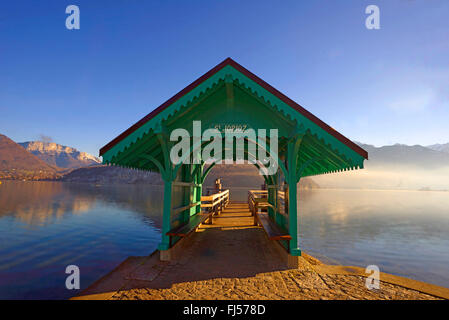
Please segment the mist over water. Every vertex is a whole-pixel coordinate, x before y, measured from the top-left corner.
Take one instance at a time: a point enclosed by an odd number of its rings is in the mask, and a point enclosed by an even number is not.
[[[346,171],[338,173],[316,176],[312,178],[323,188],[367,189],[404,190],[444,190],[449,191],[449,165],[436,168],[421,168],[402,166],[401,167],[387,166],[382,167],[378,166],[370,166],[368,162],[365,169],[361,170]]]
[[[301,249],[319,258],[328,263],[366,267],[371,264],[377,265],[381,271],[449,287],[449,197],[447,192],[363,190],[325,190],[305,190],[300,192],[299,207],[299,241]]]
[[[300,220],[301,247],[331,263],[347,265],[365,266],[375,263],[383,271],[449,287],[449,164],[408,165],[397,162],[383,163],[366,161],[364,169],[312,177],[323,189],[301,192]]]

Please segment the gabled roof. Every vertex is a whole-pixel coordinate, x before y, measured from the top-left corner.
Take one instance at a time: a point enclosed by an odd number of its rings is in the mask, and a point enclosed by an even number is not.
[[[228,65],[232,67],[250,79],[275,96],[283,102],[295,110],[345,145],[364,158],[368,160],[368,153],[362,148],[335,130],[294,101],[245,68],[230,58],[228,58],[207,72],[161,105],[118,136],[102,148],[100,150],[100,157],[150,120],[198,86],[210,78]]]

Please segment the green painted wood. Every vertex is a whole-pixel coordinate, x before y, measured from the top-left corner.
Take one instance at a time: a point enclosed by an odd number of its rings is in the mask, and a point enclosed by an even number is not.
[[[210,89],[217,85],[219,82],[232,77],[233,81],[233,87],[239,86],[250,92],[261,99],[274,110],[291,121],[296,121],[302,124],[318,137],[323,140],[325,144],[337,149],[344,150],[343,154],[348,153],[354,155],[354,151],[348,148],[320,128],[315,124],[301,115],[296,111],[265,90],[232,67],[226,66],[211,78],[203,83],[165,110],[157,117],[150,120],[150,123],[140,128],[134,133],[110,150],[104,155],[105,162],[109,161],[109,154],[117,153],[124,150],[126,146],[133,143],[144,133],[157,126],[161,120],[166,120],[174,116],[177,111],[189,104],[189,100],[192,103],[197,103],[198,98],[205,94],[210,94]]]
[[[103,154],[103,162],[126,167],[160,172],[164,181],[163,235],[160,248],[168,249],[169,242],[165,232],[179,224],[188,223],[192,217],[199,213],[199,206],[191,207],[180,215],[172,214],[172,203],[179,203],[187,205],[201,200],[202,185],[213,165],[203,173],[204,164],[180,165],[175,166],[170,162],[169,152],[173,143],[169,141],[169,133],[175,128],[183,128],[192,133],[192,121],[197,120],[202,121],[202,133],[217,124],[244,124],[255,130],[275,128],[279,130],[279,151],[277,155],[273,155],[287,184],[289,205],[287,219],[269,208],[269,215],[278,226],[288,229],[292,238],[289,242],[290,254],[300,255],[297,238],[297,184],[301,177],[363,167],[363,157],[261,86],[228,64],[221,70],[180,98]],[[195,186],[185,187],[185,192],[173,192],[173,181],[193,182]],[[278,207],[277,198],[277,188],[268,191],[268,200],[274,207]],[[278,185],[280,178],[272,176],[263,176],[267,184]],[[191,152],[200,152],[206,143],[191,144]],[[246,146],[245,155],[246,159],[254,158]],[[265,150],[270,154],[270,147],[267,143]],[[255,162],[256,167],[260,169],[262,165]]]
[[[163,166],[157,159],[150,155],[145,154],[141,154],[140,157],[150,161],[151,162],[156,165],[164,180],[167,179],[169,179],[168,172],[167,173]]]
[[[171,228],[171,219],[172,197],[172,181],[168,180],[164,180],[164,200],[163,207],[162,230],[162,237],[161,242],[158,247],[159,250],[168,250],[170,247],[170,239],[167,235],[167,231],[168,233]]]
[[[194,168],[193,171],[193,181],[199,186],[192,189],[192,201],[195,201],[201,204],[202,186],[203,183],[202,178],[203,164],[195,164],[191,166],[195,167]],[[190,212],[190,216],[200,213],[201,209],[200,205],[199,207],[196,207],[192,208]]]
[[[295,151],[299,146],[300,142],[298,142],[299,138],[289,142],[288,147],[288,153],[287,155],[289,179],[288,186],[288,205],[289,227],[289,233],[292,238],[289,242],[289,250],[291,255],[298,256],[302,255],[298,245],[298,228],[297,223],[298,219],[297,200],[297,194],[296,171],[296,155]]]

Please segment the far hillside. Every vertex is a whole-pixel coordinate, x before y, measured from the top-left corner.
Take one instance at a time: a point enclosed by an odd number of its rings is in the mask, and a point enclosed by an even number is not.
[[[28,152],[21,146],[4,135],[0,135],[0,179],[29,180],[55,179],[61,175],[57,172],[58,168],[51,166],[34,155]]]
[[[240,187],[260,189],[264,182],[263,176],[259,174],[258,169],[254,165],[248,164],[221,164],[217,164],[212,169],[206,179],[205,184],[207,186],[213,186],[216,178],[220,178],[223,187],[229,187],[231,188]],[[311,178],[308,177],[301,179],[299,186],[302,189],[308,189],[319,188],[319,185]]]
[[[95,166],[90,166],[76,169],[64,175],[60,180],[66,182],[87,183],[103,185],[120,184],[150,184],[159,185],[163,184],[160,174],[152,172],[118,167],[118,166],[99,165]]]
[[[100,165],[76,169],[65,175],[61,179],[61,181],[70,182],[77,182],[97,184],[149,184],[162,185],[163,181],[160,174],[141,170],[137,170],[113,166]],[[253,165],[232,165],[217,165],[211,170],[205,182],[205,187],[212,187],[216,178],[221,178],[223,188],[252,188],[259,189],[263,183],[264,179]],[[300,184],[300,188],[317,188],[319,187],[311,178],[304,178]]]

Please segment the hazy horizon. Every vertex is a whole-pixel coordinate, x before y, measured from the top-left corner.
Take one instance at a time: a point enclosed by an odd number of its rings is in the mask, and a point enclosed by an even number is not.
[[[313,176],[313,180],[322,188],[351,189],[382,190],[420,190],[425,191],[429,188],[429,191],[449,191],[449,164],[443,165],[439,168],[430,169],[416,168],[408,166],[399,167],[395,166],[384,168],[371,168],[368,161],[363,170],[344,171],[342,172],[323,175]]]
[[[359,144],[373,146],[376,148],[379,148],[398,145],[411,147],[416,146],[420,146],[428,148],[429,146],[438,145],[444,145],[449,144],[449,140],[446,142],[438,142],[425,145],[419,144],[410,144],[396,143],[381,145],[377,145],[367,142],[354,141],[355,143],[361,145]],[[73,148],[73,146],[53,141],[53,139],[49,137],[46,137],[46,139],[39,138],[35,139],[30,139],[22,141],[18,141],[12,140],[15,142],[19,144],[29,142],[37,142],[35,141],[46,143],[55,143],[64,146]],[[97,157],[98,157],[98,152],[95,154],[91,154],[93,155]],[[79,151],[86,152],[86,151],[75,148]],[[0,134],[4,134],[2,133],[0,132]],[[7,137],[10,138],[11,140],[11,137]]]

